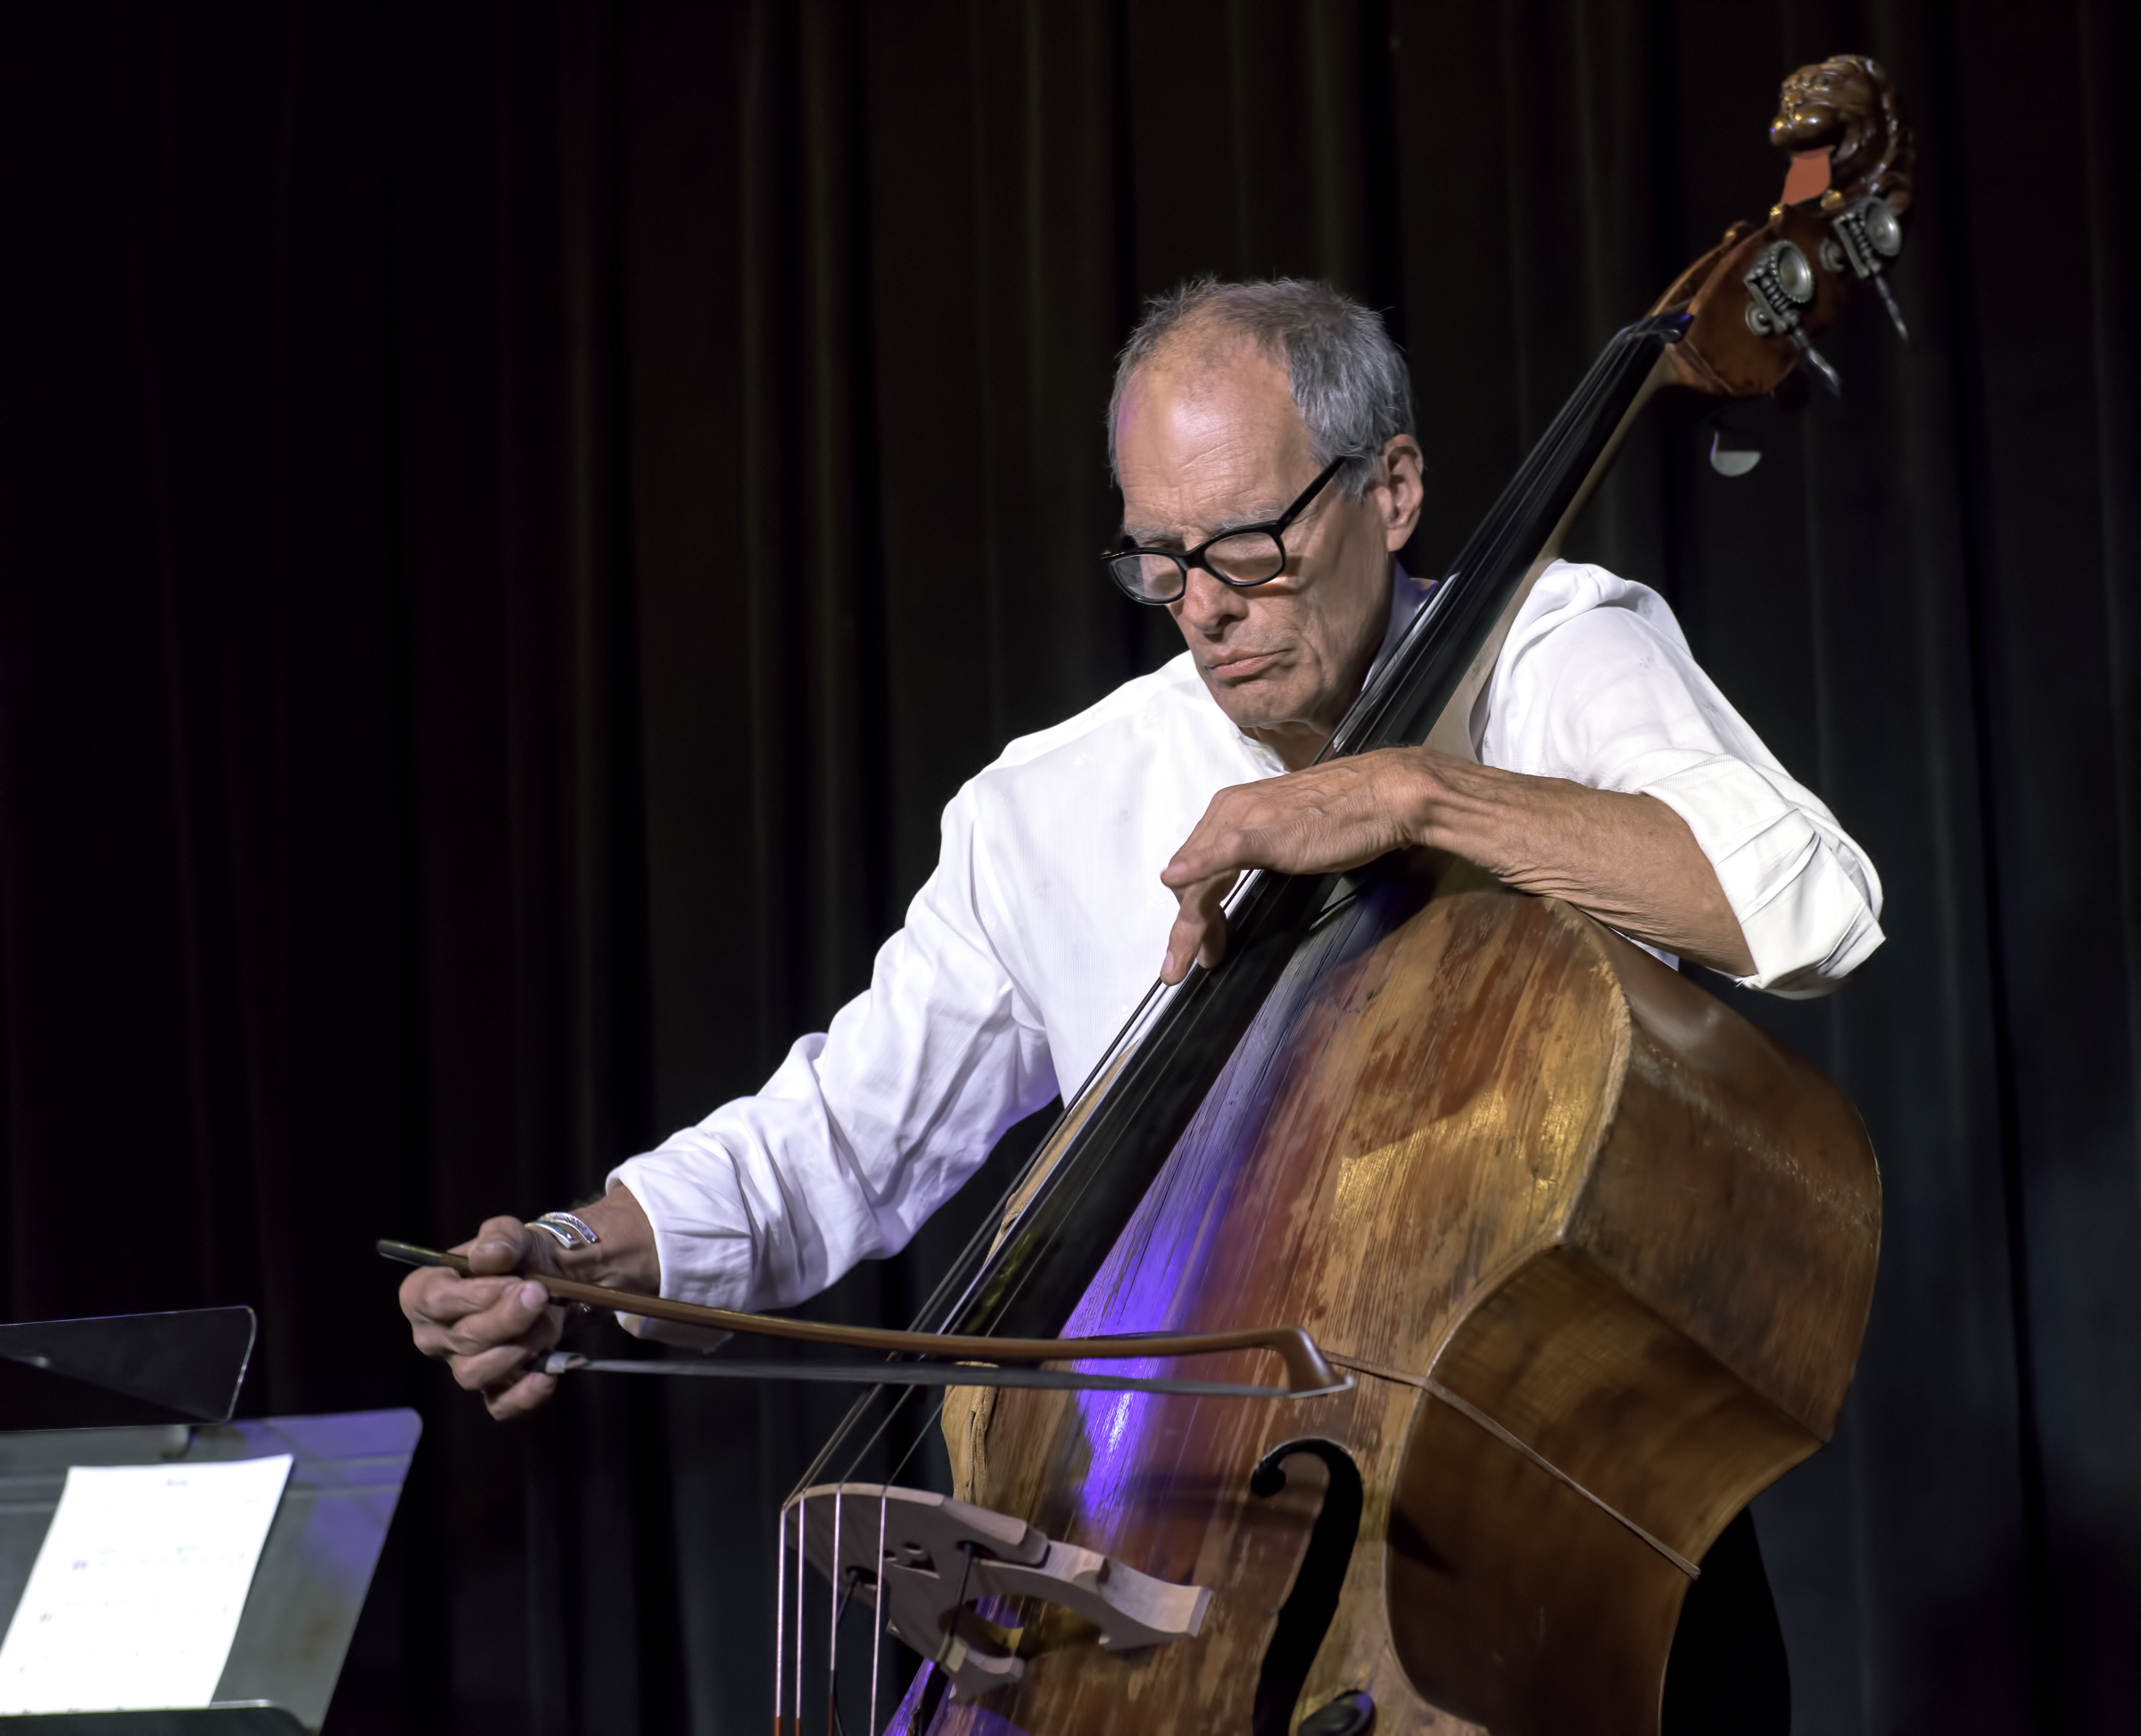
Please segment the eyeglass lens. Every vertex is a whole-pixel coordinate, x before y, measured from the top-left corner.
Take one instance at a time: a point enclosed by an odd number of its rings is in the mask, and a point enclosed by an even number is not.
[[[1219,539],[1203,550],[1203,560],[1223,582],[1238,586],[1261,584],[1277,577],[1284,569],[1286,556],[1280,541],[1267,531],[1254,531]],[[1121,588],[1141,600],[1170,601],[1184,592],[1187,582],[1183,562],[1172,555],[1143,553],[1120,555],[1110,562],[1111,569]]]

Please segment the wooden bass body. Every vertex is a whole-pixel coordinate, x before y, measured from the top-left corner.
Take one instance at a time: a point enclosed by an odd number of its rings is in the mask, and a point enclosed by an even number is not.
[[[1022,1679],[972,1705],[945,1699],[922,1721],[937,1732],[1284,1732],[1348,1691],[1372,1698],[1378,1735],[1485,1728],[1501,1736],[1651,1736],[1690,1565],[1749,1499],[1829,1437],[1848,1386],[1872,1294],[1879,1236],[1878,1170],[1856,1112],[1825,1075],[1651,956],[1559,902],[1512,893],[1467,864],[1417,852],[1336,899],[1302,947],[1067,1326],[1069,1333],[1218,1329],[1245,1320],[1298,1320],[1357,1380],[1350,1393],[1289,1404],[1100,1392],[971,1393],[945,1413],[961,1495],[1168,1580],[1211,1587],[1210,1611],[1195,1640],[1120,1655],[1097,1649],[1062,1611],[1037,1606],[1017,1639]],[[1258,1379],[1269,1372],[1251,1354],[1194,1365],[1214,1379]]]

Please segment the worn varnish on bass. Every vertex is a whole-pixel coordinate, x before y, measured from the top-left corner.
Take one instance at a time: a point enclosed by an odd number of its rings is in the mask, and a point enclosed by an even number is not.
[[[1560,903],[1514,895],[1465,864],[1420,856],[1393,866],[1324,924],[1187,1133],[1070,1324],[1082,1334],[1170,1322],[1193,1330],[1259,1312],[1299,1321],[1360,1383],[1352,1393],[1286,1408],[1127,1395],[998,1393],[971,1412],[969,1497],[1168,1579],[1211,1586],[1234,1615],[1192,1644],[1101,1660],[1031,1631],[1025,1680],[978,1719],[947,1703],[937,1730],[1275,1730],[1349,1690],[1372,1696],[1378,1730],[1652,1731],[1686,1575],[1666,1551],[1694,1560],[1753,1494],[1827,1439],[1848,1386],[1875,1277],[1880,1198],[1872,1158],[1855,1111],[1818,1071],[1642,951]],[[1338,1576],[1323,1631],[1294,1635],[1290,1681],[1280,1612],[1313,1621],[1318,1587],[1295,1583],[1304,1567]],[[1343,1460],[1297,1452],[1273,1493],[1252,1493],[1260,1463],[1295,1441],[1331,1443]],[[1311,1538],[1336,1489],[1352,1532],[1312,1563]]]

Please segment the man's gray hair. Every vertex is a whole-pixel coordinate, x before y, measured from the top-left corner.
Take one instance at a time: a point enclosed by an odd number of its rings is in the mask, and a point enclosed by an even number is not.
[[[1377,315],[1326,283],[1294,279],[1228,284],[1205,275],[1152,300],[1118,357],[1107,420],[1111,473],[1116,475],[1116,434],[1122,401],[1130,377],[1175,337],[1244,336],[1288,368],[1290,390],[1319,467],[1342,455],[1353,459],[1335,480],[1347,498],[1358,498],[1375,475],[1384,445],[1394,435],[1415,432],[1408,366]]]

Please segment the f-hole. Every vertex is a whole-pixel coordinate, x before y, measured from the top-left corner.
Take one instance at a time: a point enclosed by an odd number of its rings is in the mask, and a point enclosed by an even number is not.
[[[1253,1704],[1253,1736],[1289,1736],[1288,1721],[1335,1614],[1358,1533],[1363,1508],[1363,1479],[1350,1455],[1331,1441],[1302,1438],[1273,1448],[1258,1464],[1250,1482],[1252,1494],[1267,1499],[1286,1486],[1283,1463],[1296,1455],[1309,1454],[1321,1459],[1328,1471],[1328,1486],[1290,1594],[1279,1612],[1276,1628],[1265,1654]]]

